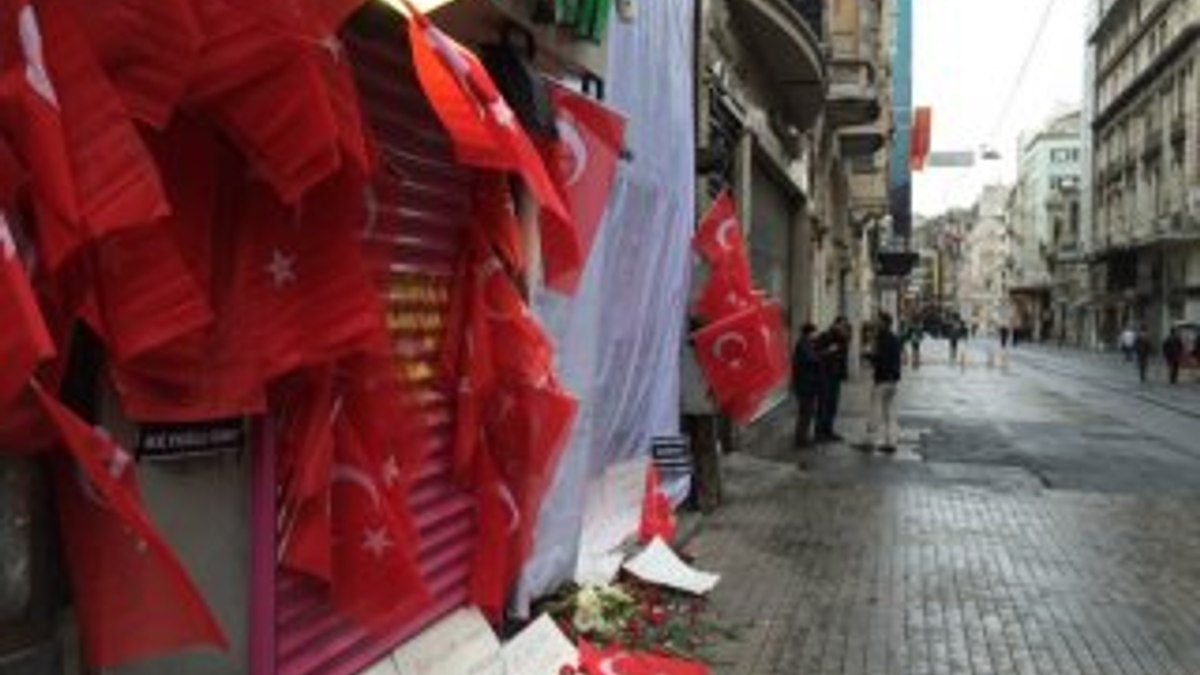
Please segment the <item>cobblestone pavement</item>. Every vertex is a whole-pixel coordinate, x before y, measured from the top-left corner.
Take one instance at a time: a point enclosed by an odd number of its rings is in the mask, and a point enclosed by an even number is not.
[[[787,444],[788,410],[744,435],[751,452],[727,456],[727,503],[705,521],[689,546],[700,566],[725,575],[713,596],[714,613],[739,631],[737,637],[714,646],[711,657],[717,674],[862,675],[942,675],[1027,674],[1200,675],[1200,491],[1188,481],[1161,481],[1136,490],[1136,480],[1114,483],[1092,478],[1069,489],[1057,488],[1019,460],[1038,453],[1036,438],[1000,454],[972,454],[973,448],[940,448],[973,441],[944,434],[940,423],[985,427],[1037,424],[1056,443],[1067,443],[1069,429],[1122,430],[1122,420],[1101,409],[1093,410],[1035,378],[983,372],[978,390],[996,399],[991,409],[965,414],[971,400],[948,366],[928,365],[906,383],[901,418],[908,430],[899,457],[869,456],[843,445],[806,458],[803,470]],[[1149,456],[1177,456],[1177,463],[1157,467],[1156,472],[1200,471],[1193,457],[1166,441],[1137,430],[1128,436],[1145,442]],[[852,438],[861,434],[866,399],[863,385],[848,389],[842,431]],[[1078,455],[1059,449],[1063,471],[1088,462],[1088,439],[1077,433]]]

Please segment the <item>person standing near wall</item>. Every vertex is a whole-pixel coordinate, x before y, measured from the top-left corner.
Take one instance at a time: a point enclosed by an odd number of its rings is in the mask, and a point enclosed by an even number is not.
[[[1171,385],[1177,384],[1180,367],[1184,353],[1184,345],[1177,329],[1172,327],[1168,336],[1163,342],[1162,351],[1168,368],[1169,382]]]
[[[801,335],[794,348],[792,364],[792,392],[797,401],[797,414],[793,445],[796,449],[805,449],[811,447],[813,442],[813,428],[820,393],[824,386],[824,368],[815,343],[816,327],[811,323],[806,323],[801,329]]]
[[[818,399],[816,438],[817,442],[834,442],[844,440],[835,430],[835,423],[839,408],[842,382],[846,379],[849,370],[848,366],[850,337],[850,325],[845,316],[838,316],[828,330],[817,339],[817,350],[823,366],[823,384]]]
[[[1133,345],[1133,351],[1135,355],[1140,379],[1144,384],[1147,380],[1147,374],[1149,361],[1152,349],[1150,340],[1147,334],[1144,326],[1140,326],[1136,335]]]

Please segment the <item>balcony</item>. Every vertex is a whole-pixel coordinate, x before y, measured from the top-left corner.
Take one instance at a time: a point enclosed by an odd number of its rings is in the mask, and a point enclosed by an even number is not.
[[[824,106],[828,77],[820,46],[820,34],[809,21],[821,19],[821,3],[816,0],[737,0],[728,4],[733,24],[741,35],[741,39],[757,56],[769,81],[781,94],[786,106],[786,120],[803,132],[812,127]]]
[[[888,212],[889,201],[888,196],[887,177],[882,168],[877,168],[872,171],[863,173],[851,172],[848,176],[849,206],[852,219],[858,221],[885,216]]]
[[[841,153],[844,158],[872,157],[884,146],[886,139],[886,132],[879,120],[872,123],[839,128],[837,136]]]
[[[830,60],[829,69],[828,119],[831,125],[836,128],[867,125],[877,120],[881,113],[880,97],[875,81],[875,65],[870,61],[856,56],[836,55]]]

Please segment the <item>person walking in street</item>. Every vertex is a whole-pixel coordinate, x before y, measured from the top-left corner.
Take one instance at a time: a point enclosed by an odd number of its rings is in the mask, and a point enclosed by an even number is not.
[[[838,316],[828,330],[817,339],[817,351],[823,367],[823,381],[818,400],[816,438],[817,442],[834,442],[844,440],[835,430],[835,424],[839,408],[842,383],[848,375],[850,328],[848,320],[843,316]]]
[[[1150,341],[1144,326],[1138,328],[1139,329],[1134,340],[1133,346],[1133,350],[1136,360],[1139,373],[1140,381],[1144,383],[1147,381],[1147,374],[1150,356],[1152,350]]]
[[[895,401],[902,368],[901,364],[903,348],[900,340],[892,329],[892,318],[887,312],[880,312],[873,348],[868,357],[873,369],[873,383],[871,397],[871,410],[868,425],[868,435],[871,446],[882,452],[890,454],[896,452],[896,426]]]
[[[812,323],[805,323],[801,329],[801,337],[797,342],[793,352],[791,389],[796,398],[798,407],[793,444],[793,448],[804,449],[811,447],[813,442],[813,427],[820,393],[824,385],[823,365],[815,344],[816,328]]]
[[[1010,335],[1010,330],[1008,326],[1002,326],[999,331],[1000,335],[1001,349],[1007,349]]]
[[[948,336],[950,352],[950,361],[952,365],[958,362],[958,353],[959,341],[962,336],[962,329],[960,325],[956,323],[951,323],[948,329]]]
[[[907,337],[912,353],[912,366],[913,370],[918,370],[921,365],[921,345],[923,338],[923,333],[920,325],[915,323],[911,327]]]
[[[1125,360],[1127,363],[1133,359],[1135,343],[1138,335],[1132,326],[1128,326],[1119,336],[1119,345]]]
[[[1178,383],[1179,372],[1184,353],[1184,344],[1176,328],[1172,328],[1168,336],[1164,341],[1162,347],[1163,355],[1168,369],[1169,383],[1173,385]]]

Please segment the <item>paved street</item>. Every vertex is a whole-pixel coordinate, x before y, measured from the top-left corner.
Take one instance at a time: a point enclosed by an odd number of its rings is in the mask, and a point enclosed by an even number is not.
[[[971,345],[967,370],[949,366],[944,346],[930,340],[923,369],[907,373],[900,404],[905,443],[896,457],[865,455],[846,445],[803,458],[803,470],[789,447],[787,410],[751,429],[745,438],[750,451],[727,458],[727,505],[705,520],[690,546],[703,566],[726,575],[712,598],[717,615],[740,629],[738,638],[715,647],[716,673],[843,675],[1086,674],[1159,675],[1200,674],[1200,418],[1200,386],[1178,389],[1137,383],[1135,370],[1118,357],[1023,347],[1012,353],[1006,370],[998,359],[988,369],[987,344]],[[866,388],[858,384],[848,390],[843,431],[852,441],[863,433]]]

